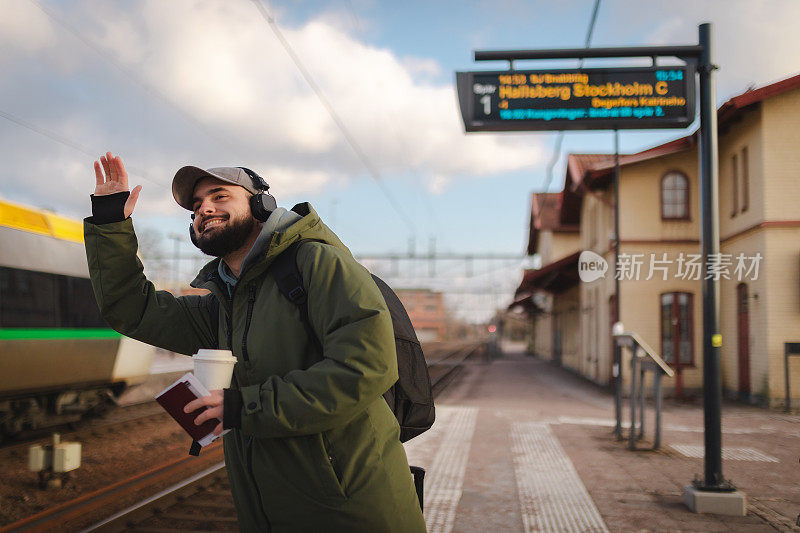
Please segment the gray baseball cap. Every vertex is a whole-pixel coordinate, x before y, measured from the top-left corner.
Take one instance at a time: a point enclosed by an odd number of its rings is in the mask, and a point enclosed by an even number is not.
[[[172,186],[173,197],[180,206],[188,210],[192,211],[193,194],[196,183],[201,179],[208,177],[215,178],[232,184],[241,186],[253,194],[258,194],[259,190],[255,185],[252,178],[242,169],[237,167],[222,167],[206,169],[206,170],[193,166],[185,166],[178,170],[173,179]]]

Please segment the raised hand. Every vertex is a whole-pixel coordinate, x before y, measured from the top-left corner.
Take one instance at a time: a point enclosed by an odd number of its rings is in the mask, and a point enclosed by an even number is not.
[[[94,161],[94,168],[96,179],[95,196],[100,196],[129,191],[128,176],[123,163],[119,156],[114,156],[111,152],[107,152],[105,155],[100,157],[100,161]],[[141,189],[141,185],[137,185],[131,192],[129,197],[124,206],[124,214],[126,218],[130,216],[133,211]]]

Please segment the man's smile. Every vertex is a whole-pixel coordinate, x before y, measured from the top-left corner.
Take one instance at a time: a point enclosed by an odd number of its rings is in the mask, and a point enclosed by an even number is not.
[[[207,230],[223,223],[226,221],[226,217],[213,217],[206,220],[201,224],[200,232],[203,233]]]

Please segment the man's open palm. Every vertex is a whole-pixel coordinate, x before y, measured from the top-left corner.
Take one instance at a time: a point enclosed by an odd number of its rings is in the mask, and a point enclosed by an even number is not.
[[[96,179],[95,196],[111,195],[110,194],[129,191],[128,176],[123,163],[119,156],[113,156],[112,152],[107,152],[106,155],[100,157],[100,161],[94,161],[94,168]],[[135,205],[142,187],[138,184],[131,192],[129,197],[124,206],[124,214],[125,218],[129,217],[133,211]]]

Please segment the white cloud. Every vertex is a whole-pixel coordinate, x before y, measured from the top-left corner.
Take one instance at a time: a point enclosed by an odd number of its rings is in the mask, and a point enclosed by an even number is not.
[[[0,63],[6,68],[0,82],[0,107],[99,152],[107,148],[125,150],[126,162],[162,185],[135,178],[145,186],[142,208],[169,212],[169,182],[174,170],[187,163],[203,166],[246,164],[272,179],[274,191],[282,196],[313,193],[367,172],[252,2],[213,0],[145,0],[112,4],[98,0],[67,4],[46,1],[45,8],[82,31],[82,36],[124,67],[124,75],[29,2],[0,0]],[[363,150],[384,177],[419,175],[430,192],[441,195],[460,180],[488,177],[521,170],[541,171],[550,148],[542,146],[543,137],[527,134],[464,134],[452,81],[435,81],[451,68],[430,57],[408,57],[362,41],[353,18],[340,8],[332,8],[299,25],[281,24],[281,30]],[[714,19],[719,94],[722,99],[742,91],[751,81],[761,84],[792,74],[800,67],[800,51],[792,24],[800,17],[800,2],[763,1],[759,3],[678,0],[644,10],[631,9],[632,2],[612,3],[602,7],[596,34],[627,38],[638,28],[652,27],[638,44],[696,43],[698,22]],[[63,172],[70,191],[85,187],[79,180],[91,179],[91,159],[44,139],[29,144],[32,133],[21,133],[16,125],[4,121],[0,134],[4,150],[2,192],[40,194],[41,186],[24,184],[32,165],[38,172]]]
[[[53,28],[45,14],[30,2],[21,2],[17,0],[0,0],[0,46],[0,58],[9,58],[17,51],[21,51],[26,54],[32,54],[46,48],[53,46],[56,40],[53,35]]]
[[[284,167],[311,157],[325,162],[324,171],[351,174],[364,171],[337,127],[252,4],[164,2],[146,1],[141,14],[142,26],[104,32],[104,43],[179,105],[188,114],[209,125],[229,141],[250,150],[276,153]],[[441,70],[433,59],[399,59],[389,50],[362,44],[323,17],[296,28],[283,28],[283,33],[359,145],[379,169],[419,166],[429,175],[487,175],[529,166],[540,160],[540,152],[531,140],[518,138],[465,137],[462,130],[452,87],[415,83],[414,74]],[[126,52],[132,45],[141,50],[138,59]],[[402,130],[402,142],[395,142],[398,133],[391,130]],[[307,170],[305,163],[294,172]]]
[[[726,0],[674,0],[668,3],[650,5],[651,9],[645,11],[631,10],[621,4],[614,8],[619,12],[628,11],[624,18],[630,20],[630,28],[654,27],[647,37],[648,44],[692,44],[698,42],[698,25],[705,22],[712,22],[713,58],[720,68],[717,73],[718,99],[723,100],[741,93],[752,83],[762,85],[796,74],[800,69],[800,45],[794,26],[800,15],[800,2],[793,0],[761,0],[757,2],[733,2]]]
[[[435,194],[440,194],[444,192],[445,189],[449,184],[452,179],[448,176],[440,174],[436,174],[429,179],[428,184],[428,189],[430,193]]]

